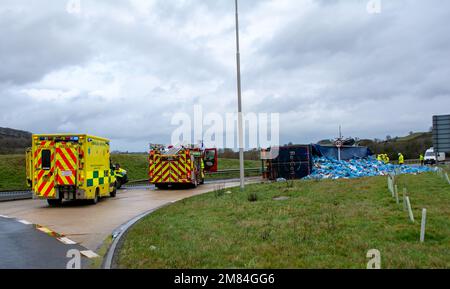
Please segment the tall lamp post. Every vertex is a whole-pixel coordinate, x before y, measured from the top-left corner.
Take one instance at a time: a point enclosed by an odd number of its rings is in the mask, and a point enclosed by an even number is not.
[[[242,191],[245,187],[245,181],[244,158],[244,137],[243,124],[242,103],[241,80],[240,57],[240,53],[239,30],[239,23],[238,4],[238,0],[235,0],[236,22],[236,45],[237,53],[236,51],[237,69],[237,79],[238,101],[238,109],[239,143],[239,147],[240,169],[240,187]]]

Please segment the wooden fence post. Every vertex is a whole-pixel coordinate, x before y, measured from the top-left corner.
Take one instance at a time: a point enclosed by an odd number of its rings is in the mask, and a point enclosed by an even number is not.
[[[422,211],[422,217],[421,228],[420,241],[422,244],[425,240],[426,223],[427,214],[427,210],[424,208]]]
[[[410,201],[409,196],[407,196],[406,199],[408,209],[409,217],[412,223],[413,222],[414,224],[415,220],[413,214],[413,213]]]
[[[406,201],[407,193],[407,189],[405,188],[403,188],[403,207],[404,211],[407,211],[407,205]]]
[[[398,191],[398,187],[396,184],[394,188],[395,193],[395,197],[397,205],[399,205],[399,198]]]

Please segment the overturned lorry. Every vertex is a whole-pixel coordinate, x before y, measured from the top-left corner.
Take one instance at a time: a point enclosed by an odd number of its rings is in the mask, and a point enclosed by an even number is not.
[[[372,153],[367,147],[353,146],[345,146],[340,147],[332,146],[325,146],[313,144],[311,145],[294,145],[268,148],[261,151],[261,155],[263,170],[263,178],[272,181],[281,179],[288,180],[302,179],[311,175],[314,171],[316,167],[315,161],[319,158],[336,159],[340,158],[341,160],[346,161],[353,159],[360,159],[369,157]]]

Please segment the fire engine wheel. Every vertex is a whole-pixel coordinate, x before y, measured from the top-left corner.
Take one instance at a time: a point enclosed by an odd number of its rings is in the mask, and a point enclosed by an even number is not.
[[[62,204],[62,200],[60,199],[47,199],[47,201],[49,205],[49,206],[54,207],[61,206]]]
[[[197,188],[199,183],[198,182],[197,178],[196,177],[192,185],[192,188]]]
[[[157,184],[154,186],[158,189],[162,190],[166,190],[170,187],[168,185],[162,184]]]

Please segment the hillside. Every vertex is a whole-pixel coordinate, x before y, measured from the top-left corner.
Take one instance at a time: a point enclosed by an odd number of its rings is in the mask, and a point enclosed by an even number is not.
[[[396,159],[399,152],[403,153],[407,159],[418,159],[420,154],[424,154],[426,150],[433,146],[432,139],[432,133],[413,133],[408,136],[402,137],[398,137],[390,139],[384,141],[366,140],[362,140],[358,143],[363,146],[368,146],[374,154],[387,153],[391,159]]]
[[[0,155],[0,191],[5,190],[17,190],[26,189],[26,179],[25,158],[25,154],[19,155]]]
[[[4,128],[0,127],[0,154],[20,154],[24,153],[25,149],[31,145],[31,133],[23,131],[8,128]]]

